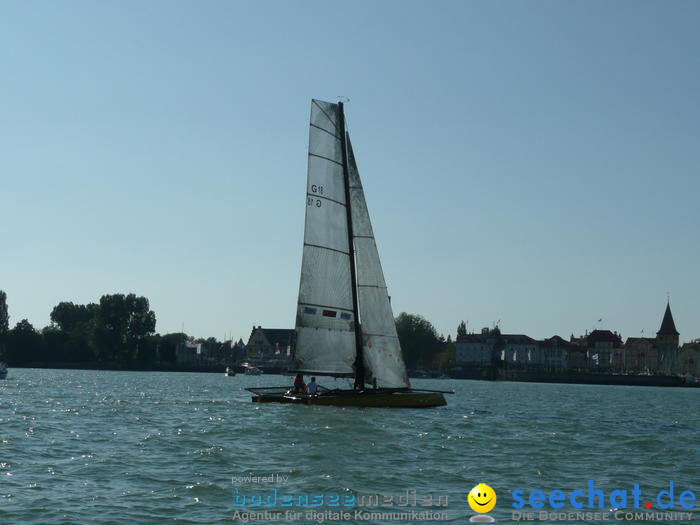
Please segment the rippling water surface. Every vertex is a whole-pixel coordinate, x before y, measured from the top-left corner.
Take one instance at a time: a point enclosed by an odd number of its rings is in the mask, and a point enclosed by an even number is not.
[[[638,482],[643,494],[659,492],[673,479],[676,487],[700,492],[700,389],[564,385],[448,380],[413,380],[416,387],[456,390],[447,407],[430,410],[369,409],[252,404],[244,387],[289,384],[293,378],[267,375],[226,377],[222,374],[163,373],[14,369],[0,385],[0,523],[201,523],[232,522],[232,493],[235,486],[243,493],[275,488],[281,493],[313,492],[400,495],[415,489],[417,495],[449,496],[448,522],[465,524],[472,513],[465,502],[467,493],[478,481],[491,485],[498,495],[498,504],[490,514],[499,521],[511,521],[512,491],[586,489],[589,478],[607,494],[614,489],[631,489]],[[232,484],[232,477],[279,474],[290,477],[287,485]],[[332,380],[321,381],[321,385],[332,386]]]

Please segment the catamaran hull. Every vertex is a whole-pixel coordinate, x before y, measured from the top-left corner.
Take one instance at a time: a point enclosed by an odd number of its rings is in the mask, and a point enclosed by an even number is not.
[[[313,405],[347,406],[397,408],[430,408],[447,405],[442,393],[413,392],[404,392],[406,393],[376,394],[363,394],[332,396],[333,395],[312,397],[308,398],[306,405]]]
[[[442,393],[436,392],[420,392],[408,391],[404,392],[376,393],[371,391],[361,392],[349,391],[351,392],[332,392],[314,396],[287,394],[278,395],[272,394],[264,394],[252,396],[252,402],[267,403],[273,402],[277,403],[331,406],[390,408],[432,408],[447,405],[446,401]]]

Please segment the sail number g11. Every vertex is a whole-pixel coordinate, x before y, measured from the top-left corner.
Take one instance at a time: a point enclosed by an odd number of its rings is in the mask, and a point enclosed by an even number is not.
[[[311,196],[307,196],[307,206],[315,206],[320,208],[322,205],[321,199],[315,199]],[[323,186],[313,184],[311,187],[311,192],[315,194],[323,195]]]

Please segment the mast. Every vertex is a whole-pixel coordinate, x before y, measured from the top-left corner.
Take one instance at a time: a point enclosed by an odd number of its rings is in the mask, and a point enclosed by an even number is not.
[[[355,377],[354,389],[363,389],[365,384],[365,376],[363,352],[363,347],[359,315],[357,291],[357,283],[354,252],[354,238],[352,224],[352,216],[348,165],[347,144],[344,110],[343,102],[339,102],[339,125],[341,133],[341,146],[347,218],[348,244],[351,259],[350,264],[350,270],[352,294],[353,312],[355,320],[354,326],[356,346]]]

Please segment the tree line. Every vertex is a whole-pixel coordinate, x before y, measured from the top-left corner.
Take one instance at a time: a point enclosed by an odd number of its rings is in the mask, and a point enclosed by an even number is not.
[[[39,330],[24,318],[10,328],[6,294],[0,289],[0,359],[12,366],[61,363],[117,363],[140,365],[157,363],[176,363],[176,347],[194,339],[183,333],[171,333],[163,335],[155,333],[157,315],[150,308],[148,299],[134,294],[103,294],[98,303],[78,304],[71,302],[61,302],[52,309],[50,316],[51,324]],[[455,348],[451,338],[439,335],[433,325],[422,316],[403,312],[395,319],[397,332],[408,369],[442,369],[455,365]],[[223,344],[212,338],[193,340],[214,348]],[[457,329],[458,334],[466,331],[463,322]]]
[[[62,302],[55,306],[50,314],[51,324],[38,331],[27,319],[22,319],[10,330],[6,292],[0,290],[0,360],[5,360],[11,367],[37,363],[89,363],[93,362],[150,363],[156,361],[156,353],[161,361],[175,363],[175,348],[189,338],[185,333],[174,333],[162,335],[155,333],[156,315],[150,308],[148,299],[134,294],[108,294],[101,297],[99,303],[77,304],[70,302]]]

